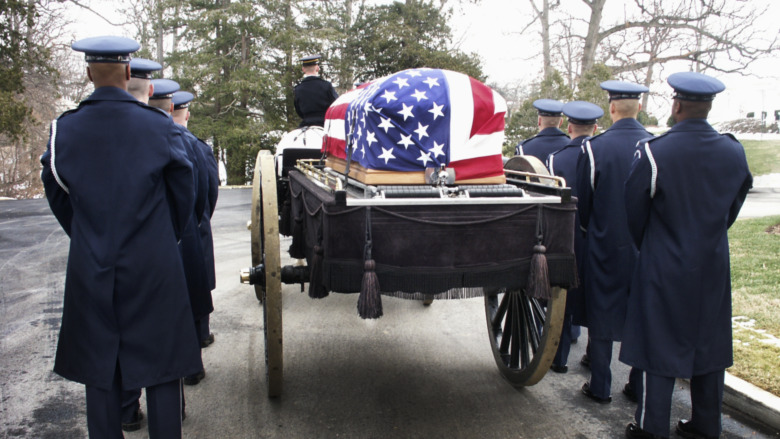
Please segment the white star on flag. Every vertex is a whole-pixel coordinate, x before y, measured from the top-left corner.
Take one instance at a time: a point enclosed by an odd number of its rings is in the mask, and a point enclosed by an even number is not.
[[[411,139],[412,135],[405,135],[401,134],[401,139],[397,144],[403,145],[405,149],[408,149],[409,144],[410,145],[414,145],[414,141]]]
[[[389,90],[385,90],[384,95],[383,93],[382,98],[386,99],[387,103],[397,99],[395,96],[395,92],[393,92]]]
[[[442,110],[444,107],[444,105],[437,105],[434,101],[433,103],[433,107],[429,112],[433,114],[433,117],[435,121],[439,115],[440,116],[444,117],[444,112],[443,114]]]
[[[367,142],[370,149],[371,145],[371,144],[377,142],[376,137],[374,132],[368,131],[367,132]]]
[[[401,89],[406,86],[409,86],[407,78],[403,78],[399,76],[392,82],[398,85],[399,89]]]
[[[433,87],[434,86],[439,86],[438,79],[433,77],[427,77],[425,81],[422,82],[425,83],[428,85],[429,85],[429,89]]]
[[[393,148],[387,149],[386,149],[382,146],[383,153],[377,157],[385,160],[385,164],[387,164],[390,159],[394,159],[395,157],[392,153]]]
[[[386,133],[387,133],[389,128],[395,128],[389,118],[379,117],[381,118],[381,122],[378,126],[379,128],[383,128],[385,132]]]
[[[411,117],[414,118],[414,116],[412,113],[413,106],[411,105],[407,106],[406,104],[402,104],[403,108],[401,111],[398,111],[398,114],[402,114],[404,117],[404,121],[406,121],[407,117]]]
[[[424,139],[423,138],[428,136],[427,130],[429,126],[427,125],[423,126],[422,124],[418,122],[418,127],[414,132],[418,134],[420,140]]]
[[[428,161],[432,161],[432,159],[430,157],[430,152],[425,152],[421,151],[421,154],[419,158],[416,159],[423,162],[423,166],[426,166]]]
[[[411,77],[413,77],[422,76],[422,75],[419,71],[415,70],[411,70],[406,73]]]
[[[411,96],[417,99],[417,102],[419,102],[424,99],[427,100],[426,92],[418,90],[415,90],[415,93]]]
[[[434,154],[434,157],[438,157],[440,155],[445,155],[443,150],[444,146],[444,144],[439,144],[438,142],[434,141],[434,145],[430,150],[429,152]]]

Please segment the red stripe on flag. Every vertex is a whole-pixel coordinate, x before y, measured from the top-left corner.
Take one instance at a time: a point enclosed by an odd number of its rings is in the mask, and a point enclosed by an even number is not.
[[[494,132],[503,130],[503,125],[498,129],[496,129],[495,110],[495,106],[493,100],[493,93],[491,89],[482,83],[473,78],[469,77],[474,107],[474,116],[470,136],[471,138],[476,134],[490,134]],[[503,121],[503,114],[500,119]]]
[[[455,170],[455,175],[457,180],[464,180],[480,178],[493,177],[503,174],[503,164],[502,155],[494,155],[479,157],[452,162],[448,165]]]

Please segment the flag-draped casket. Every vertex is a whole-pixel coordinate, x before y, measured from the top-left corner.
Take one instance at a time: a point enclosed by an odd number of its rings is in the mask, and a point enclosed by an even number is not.
[[[500,95],[482,83],[464,74],[446,70],[421,68],[406,70],[369,82],[341,96],[327,109],[322,151],[328,155],[328,165],[343,172],[349,157],[351,174],[368,184],[424,183],[425,168],[445,166],[455,171],[456,182],[505,183],[502,156],[506,102]]]

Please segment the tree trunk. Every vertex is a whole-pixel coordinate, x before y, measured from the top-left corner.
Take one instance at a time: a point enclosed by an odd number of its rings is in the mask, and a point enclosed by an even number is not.
[[[601,41],[599,33],[603,10],[606,0],[583,0],[591,9],[591,13],[588,25],[588,29],[583,49],[581,71],[581,76],[591,69],[595,63],[596,51]]]

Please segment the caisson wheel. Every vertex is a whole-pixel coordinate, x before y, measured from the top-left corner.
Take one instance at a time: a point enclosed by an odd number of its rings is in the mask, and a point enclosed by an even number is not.
[[[263,263],[265,276],[264,285],[255,285],[257,299],[264,303],[263,310],[266,370],[266,374],[269,398],[280,396],[282,392],[283,370],[282,300],[281,287],[281,264],[275,166],[273,156],[269,151],[261,150],[257,157],[253,182],[253,189],[251,235],[252,259],[253,267]]]
[[[503,289],[486,291],[484,300],[489,337],[495,360],[501,374],[515,387],[531,386],[542,379],[551,365],[559,344],[566,299],[566,290],[553,286],[551,300],[543,301],[526,296],[522,290],[509,290]]]

